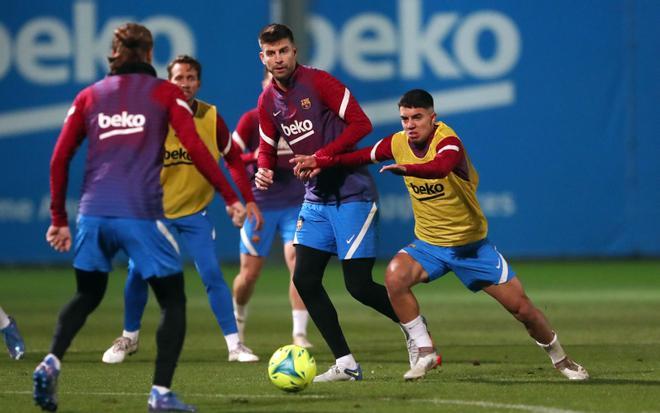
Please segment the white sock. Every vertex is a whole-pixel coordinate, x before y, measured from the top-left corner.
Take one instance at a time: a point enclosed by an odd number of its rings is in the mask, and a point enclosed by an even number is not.
[[[55,367],[59,370],[61,369],[61,363],[59,359],[54,354],[50,353],[44,358],[44,361],[49,358],[51,358],[53,359],[55,363]]]
[[[358,368],[357,367],[357,363],[352,354],[349,354],[336,359],[336,365],[343,368],[354,369]]]
[[[401,323],[408,333],[410,337],[415,343],[419,347],[433,347],[433,343],[426,326],[421,315],[419,315],[414,319],[407,323]]]
[[[239,319],[244,322],[247,318],[248,313],[247,304],[245,305],[239,305],[234,298],[233,301],[234,311],[236,320],[237,319]]]
[[[553,332],[554,335],[553,338],[549,344],[544,344],[539,342],[535,342],[545,350],[551,359],[554,364],[558,363],[563,360],[567,357],[565,352],[562,347],[558,339],[557,334]]]
[[[10,323],[11,322],[7,314],[5,313],[1,307],[0,308],[0,330],[6,328]]]
[[[139,335],[139,330],[133,331],[135,332],[131,332],[124,330],[123,329],[122,336],[125,337],[130,338],[131,340],[135,342],[138,341]]]
[[[236,349],[239,345],[240,341],[238,333],[233,333],[225,336],[224,336],[227,345],[228,351],[232,351]]]
[[[161,386],[154,385],[153,384],[152,389],[154,389],[161,395],[167,394],[170,390],[169,388]]]
[[[294,309],[293,311],[292,309],[293,330],[292,334],[294,337],[299,335],[306,336],[307,332],[308,314],[308,310],[298,310]]]

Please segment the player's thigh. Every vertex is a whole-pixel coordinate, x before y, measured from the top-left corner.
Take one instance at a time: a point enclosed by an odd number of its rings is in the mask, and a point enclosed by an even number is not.
[[[447,248],[433,245],[419,239],[415,239],[406,246],[400,250],[397,256],[402,256],[407,255],[416,263],[421,267],[422,273],[418,273],[419,269],[411,276],[418,282],[431,282],[441,277],[450,271],[447,261],[448,253]]]
[[[337,254],[336,238],[330,216],[331,209],[336,209],[335,205],[322,205],[304,202],[301,208],[296,225],[296,230],[294,238],[294,244],[304,246],[332,254]]]
[[[277,230],[279,233],[283,244],[292,243],[295,236],[297,222],[300,211],[300,207],[290,207],[286,208],[283,208],[280,212],[277,223]]]
[[[386,270],[385,281],[388,288],[393,287],[401,287],[408,288],[422,282],[428,282],[428,274],[421,264],[407,253],[400,250],[389,262]]]
[[[208,260],[217,261],[217,256],[215,250],[215,245],[216,233],[214,225],[205,210],[195,214],[175,219],[169,219],[164,221],[169,232],[173,235],[178,235],[182,241],[187,251],[196,263],[200,260]]]
[[[159,220],[133,219],[123,218],[117,220],[115,227],[118,237],[121,241],[121,245],[127,256],[132,259],[135,270],[141,274],[146,279],[153,276],[162,277],[182,272],[180,253],[179,245],[165,223]]]
[[[119,246],[109,227],[109,221],[115,218],[109,218],[80,215],[77,220],[76,227],[76,232],[73,245],[74,251],[73,267],[78,269],[91,272],[96,271],[109,273],[112,269],[112,260],[119,248]]]
[[[240,253],[258,257],[265,257],[269,254],[277,229],[279,219],[281,212],[278,210],[262,210],[263,222],[261,229],[257,230],[254,223],[249,219],[245,221],[243,226],[240,231]]]
[[[464,285],[472,291],[476,292],[488,286],[504,284],[515,277],[515,273],[504,257],[499,253],[494,245],[487,238],[476,242],[462,246],[452,248],[453,253],[449,264],[451,268]]]
[[[340,260],[345,260],[357,258],[370,258],[375,257],[377,244],[377,232],[378,208],[376,202],[349,202],[329,209],[337,246],[337,255]]]

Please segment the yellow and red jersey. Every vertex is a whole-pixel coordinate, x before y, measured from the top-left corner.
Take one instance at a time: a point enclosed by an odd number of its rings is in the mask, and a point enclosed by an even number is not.
[[[375,145],[354,152],[328,157],[318,157],[317,161],[320,167],[336,165],[347,167],[392,160],[406,168],[404,180],[411,199],[415,221],[415,235],[420,239],[434,245],[445,246],[460,246],[485,238],[487,234],[487,222],[476,197],[479,176],[456,133],[448,125],[437,121],[433,136],[422,149],[413,146],[403,130],[378,141]]]

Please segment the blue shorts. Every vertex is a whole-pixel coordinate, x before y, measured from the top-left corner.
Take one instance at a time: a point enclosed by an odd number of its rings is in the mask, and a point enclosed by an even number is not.
[[[121,250],[128,256],[136,270],[146,279],[152,276],[163,277],[182,272],[181,263],[178,244],[163,222],[159,220],[138,219],[130,218],[88,216],[80,215],[77,222],[77,231],[74,244],[74,267],[86,271],[110,272],[112,268],[112,261],[117,252]]]
[[[253,222],[247,219],[240,232],[240,253],[250,255],[264,257],[269,254],[276,233],[279,232],[283,243],[286,244],[293,241],[296,227],[296,223],[300,209],[299,206],[262,211],[264,221],[261,230],[255,231]]]
[[[376,230],[377,224],[377,206],[375,202],[353,202],[336,205],[324,205],[304,202],[302,206],[296,227],[296,232],[294,243],[324,251],[337,255],[340,260],[346,260],[356,258],[368,258],[375,257],[377,238]]]
[[[420,263],[429,276],[429,282],[441,277],[452,270],[463,284],[474,293],[487,286],[502,284],[515,277],[515,273],[504,258],[487,238],[485,239],[464,246],[452,247],[445,247],[433,245],[418,239],[414,241],[400,251],[408,254],[415,260]]]

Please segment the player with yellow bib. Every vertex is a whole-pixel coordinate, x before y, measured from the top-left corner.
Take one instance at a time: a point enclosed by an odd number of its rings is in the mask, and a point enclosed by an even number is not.
[[[163,188],[164,230],[178,249],[177,239],[182,240],[191,257],[206,289],[210,306],[223,333],[229,353],[228,361],[249,362],[258,361],[258,357],[240,341],[234,315],[231,292],[225,281],[219,265],[215,247],[216,231],[206,209],[214,197],[213,188],[192,164],[192,159],[170,126],[165,142],[163,166],[160,179]],[[232,144],[227,127],[215,106],[195,98],[201,83],[201,64],[192,57],[183,55],[176,58],[168,65],[168,80],[181,88],[192,111],[196,131],[216,161],[223,158],[246,203],[247,217],[252,220],[254,226],[260,227],[262,223],[261,213],[255,202],[238,147]],[[106,363],[120,363],[129,355],[137,351],[140,325],[147,299],[147,285],[129,260],[129,271],[124,292],[125,309],[123,333],[103,355],[102,360]],[[238,211],[228,207],[227,212],[238,227],[242,226],[246,213],[245,209]]]
[[[529,334],[549,355],[555,367],[570,380],[584,380],[590,377],[584,368],[567,357],[550,325],[543,314],[526,295],[522,285],[505,259],[487,237],[487,223],[476,196],[479,178],[461,141],[453,130],[442,122],[437,122],[432,96],[424,90],[414,89],[404,94],[398,104],[403,130],[381,140],[371,147],[331,157],[297,156],[290,162],[297,164],[293,172],[305,179],[315,176],[320,169],[332,166],[353,167],[364,164],[395,160],[395,164],[382,167],[381,172],[388,171],[402,176],[411,199],[415,222],[415,239],[395,255],[387,267],[385,281],[390,300],[406,335],[410,359],[410,370],[403,375],[406,380],[419,379],[441,362],[411,288],[418,283],[427,283],[453,271],[465,286],[475,292],[482,290],[494,298],[526,327]]]

